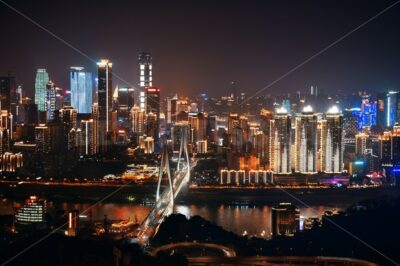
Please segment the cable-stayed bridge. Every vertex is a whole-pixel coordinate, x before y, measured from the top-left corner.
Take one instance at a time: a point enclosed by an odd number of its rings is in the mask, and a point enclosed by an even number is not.
[[[196,164],[196,161],[190,161],[187,144],[188,134],[187,126],[181,126],[181,137],[177,168],[174,174],[171,176],[167,144],[163,147],[156,194],[156,201],[154,206],[142,223],[139,227],[136,239],[140,244],[144,245],[148,244],[149,239],[154,236],[157,231],[158,227],[167,216],[173,213],[175,199],[178,195],[182,187],[187,184],[190,179],[191,168]],[[168,187],[160,194],[161,186],[161,182],[164,175],[166,175],[168,179]]]

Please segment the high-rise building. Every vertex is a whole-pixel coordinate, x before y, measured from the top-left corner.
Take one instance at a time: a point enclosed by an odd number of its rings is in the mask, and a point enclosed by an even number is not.
[[[15,77],[10,76],[6,76],[4,77],[0,77],[0,110],[7,110],[9,114],[12,113],[15,117],[15,112],[12,112],[12,109],[15,109],[16,99],[12,99],[15,98],[16,90],[16,86]],[[14,108],[11,107],[13,106]]]
[[[88,72],[85,72],[83,67],[70,67],[70,90],[71,106],[78,110],[78,114],[86,114],[91,113],[92,106],[93,102],[93,84],[92,73]]]
[[[151,87],[146,89],[146,98],[147,100],[146,113],[149,114],[151,113],[155,115],[155,128],[154,135],[147,135],[153,137],[155,142],[157,142],[159,137],[159,130],[160,110],[160,88]]]
[[[140,82],[139,85],[142,88],[152,87],[152,55],[149,53],[143,52],[138,55],[139,71]]]
[[[371,148],[371,140],[370,135],[364,132],[361,132],[356,135],[356,146],[355,153],[356,151],[356,156],[363,156],[366,154],[367,150]]]
[[[64,106],[64,108],[60,110],[59,111],[59,115],[60,131],[62,135],[62,147],[70,149],[77,146],[76,142],[80,139],[75,137],[76,134],[73,133],[77,133],[76,128],[77,130],[77,110],[71,106]],[[71,134],[72,129],[76,130]],[[73,138],[73,140],[70,139]]]
[[[318,144],[317,131],[317,115],[313,111],[312,106],[304,106],[302,113],[298,114],[296,118],[295,127],[295,171],[303,173],[315,173],[317,170],[317,148]]]
[[[342,172],[343,168],[343,117],[339,110],[336,106],[332,106],[325,115],[325,120],[323,120],[321,124],[320,145],[320,171],[330,173],[338,173]]]
[[[157,115],[151,112],[146,114],[145,122],[145,126],[146,130],[145,132],[148,137],[152,137],[154,140],[158,133],[158,124]]]
[[[118,124],[126,128],[129,128],[130,114],[131,109],[134,105],[134,98],[135,92],[134,88],[128,87],[118,87]]]
[[[399,100],[400,94],[396,91],[390,91],[388,92],[378,93],[377,98],[377,126],[382,130],[386,128],[392,128],[396,122],[399,122],[400,116],[400,104]]]
[[[87,155],[91,155],[95,154],[95,143],[94,126],[94,122],[93,118],[88,120],[82,120],[81,122],[82,142],[82,149],[81,154]]]
[[[39,125],[35,127],[35,137],[36,149],[36,153],[43,154],[50,152],[51,148],[50,137],[50,132],[48,127],[44,124],[39,124]]]
[[[152,55],[149,53],[143,52],[138,55],[139,77],[139,85],[140,89],[139,96],[139,107],[146,112],[147,102],[145,89],[153,86],[152,73]]]
[[[381,165],[391,165],[392,161],[392,159],[391,152],[392,154],[391,145],[391,133],[390,131],[386,131],[381,135],[379,137],[379,143],[378,154]]]
[[[175,95],[175,96],[171,98],[167,98],[167,113],[166,122],[169,124],[176,122],[177,108],[177,95]]]
[[[98,64],[98,106],[98,127],[97,125],[98,135],[97,133],[99,150],[101,152],[105,152],[111,140],[111,124],[112,102],[113,91],[112,88],[112,64],[108,59],[103,59]]]
[[[38,69],[36,73],[35,86],[35,103],[38,107],[38,111],[44,112],[47,111],[46,106],[47,91],[46,87],[49,81],[49,76],[46,70],[47,69]]]
[[[53,120],[54,116],[54,112],[56,109],[56,89],[54,84],[51,80],[47,83],[46,88],[46,104],[45,108],[47,112],[47,121],[49,121]]]
[[[287,110],[284,107],[277,109],[273,120],[270,121],[270,145],[269,149],[270,155],[269,154],[270,162],[270,168],[276,173],[291,173],[291,162],[290,158],[291,142],[291,117]]]
[[[144,133],[145,117],[145,113],[137,106],[135,106],[131,108],[131,126],[132,132],[140,135]]]
[[[282,235],[287,236],[292,236],[299,231],[300,227],[300,209],[290,203],[280,203],[279,205],[272,208],[272,216],[271,214],[272,222],[271,220],[272,228],[272,236],[280,236]]]
[[[351,109],[346,109],[343,113],[343,133],[344,137],[343,137],[345,145],[346,144],[350,144],[354,145],[356,140],[356,135],[358,134],[359,130],[358,124],[359,120],[358,116],[354,113],[359,111]]]

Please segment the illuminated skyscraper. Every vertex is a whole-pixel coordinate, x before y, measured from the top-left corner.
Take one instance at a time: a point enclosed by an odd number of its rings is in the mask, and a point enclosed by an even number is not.
[[[43,112],[47,111],[46,106],[46,98],[47,94],[46,91],[46,87],[49,81],[49,76],[46,70],[47,69],[38,69],[36,73],[35,86],[35,103],[38,107],[38,111],[42,111]]]
[[[139,99],[139,106],[142,110],[146,111],[147,104],[146,101],[146,94],[145,89],[153,86],[152,73],[152,55],[149,53],[143,52],[138,55],[139,75],[139,84],[140,88]]]
[[[45,108],[47,112],[47,121],[49,121],[53,120],[54,116],[54,112],[56,109],[56,89],[54,84],[51,80],[47,83],[46,88],[46,106]]]
[[[112,96],[113,92],[112,87],[112,63],[105,59],[101,60],[101,62],[97,63],[98,67],[98,128],[97,126],[98,134],[98,144],[101,152],[105,152],[109,143],[111,139],[111,123],[112,101]]]
[[[47,153],[51,150],[50,136],[50,132],[48,127],[44,124],[39,124],[39,125],[35,127],[35,137],[36,149],[36,153],[42,154]]]
[[[93,86],[92,73],[88,72],[85,72],[83,67],[70,67],[70,90],[71,106],[77,109],[78,113],[86,114],[91,113],[92,106],[93,102],[93,96],[92,94],[93,90]]]
[[[358,118],[354,113],[354,112],[358,112],[357,110],[355,111],[351,109],[345,109],[343,113],[343,124],[344,144],[350,144],[354,145],[355,143],[355,137],[358,133],[359,132],[358,128],[358,123],[359,119]]]
[[[82,120],[81,122],[82,142],[82,150],[81,154],[87,155],[91,155],[95,154],[95,141],[93,132],[94,130],[94,122],[93,118],[88,120]]]
[[[153,137],[155,142],[157,142],[159,137],[159,130],[160,110],[160,88],[151,87],[146,89],[146,97],[147,101],[146,112],[148,114],[153,113],[151,114],[155,115],[154,135],[147,135]]]
[[[295,168],[296,172],[307,173],[315,173],[317,170],[317,147],[318,143],[317,134],[317,115],[313,111],[312,106],[306,106],[300,114],[296,117],[295,128]]]
[[[284,107],[277,109],[273,120],[270,121],[271,126],[270,133],[270,139],[271,143],[270,147],[270,166],[272,170],[276,173],[290,173],[291,171],[290,153],[291,141],[291,117],[287,110]]]
[[[131,110],[131,118],[132,128],[132,132],[140,135],[144,133],[144,128],[145,114],[138,106],[134,106]]]
[[[130,112],[132,108],[134,105],[134,95],[135,91],[134,88],[126,87],[119,87],[118,90],[118,125],[122,125],[125,128],[129,128],[129,122]]]
[[[7,110],[9,114],[10,112],[11,114],[11,106],[16,104],[15,98],[13,102],[12,96],[13,94],[15,95],[16,94],[16,90],[15,77],[7,76],[5,77],[0,77],[0,109],[3,110]]]
[[[177,106],[177,95],[176,95],[172,98],[167,98],[167,113],[166,122],[169,124],[176,122]]]
[[[342,142],[343,134],[343,117],[339,110],[336,106],[332,106],[325,115],[325,120],[321,121],[320,149],[320,171],[331,173],[340,173],[343,169],[343,140]]]
[[[140,82],[139,85],[142,88],[152,87],[152,55],[149,53],[143,52],[138,55],[139,71]]]
[[[399,98],[400,96],[399,92],[395,91],[390,91],[388,92],[379,93],[377,97],[378,102],[377,103],[377,123],[378,127],[382,130],[386,128],[391,128],[397,122],[399,122],[400,114]]]
[[[355,153],[356,151],[356,156],[364,156],[366,153],[367,149],[370,149],[371,147],[371,140],[370,135],[364,132],[360,132],[355,136],[356,138],[356,148]]]

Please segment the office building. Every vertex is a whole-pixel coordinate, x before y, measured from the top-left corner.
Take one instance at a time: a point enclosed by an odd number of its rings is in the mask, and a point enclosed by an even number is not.
[[[171,98],[167,98],[167,113],[166,122],[169,124],[174,123],[176,122],[177,108],[177,95],[175,95],[175,96]]]
[[[52,121],[54,117],[54,112],[56,109],[56,89],[54,84],[51,80],[47,83],[46,88],[46,104],[45,108],[47,113],[47,121]]]
[[[15,77],[10,76],[6,76],[4,77],[0,77],[0,110],[5,110],[10,114],[11,112],[15,118],[16,116],[16,106],[17,102],[16,95],[16,84]]]
[[[400,114],[399,98],[400,96],[399,92],[395,91],[386,92],[378,93],[377,98],[377,124],[378,128],[382,131],[385,129],[393,127],[396,122],[399,122]]]
[[[47,89],[46,87],[49,81],[49,76],[46,70],[47,69],[38,69],[36,73],[35,86],[35,103],[38,107],[38,111],[43,112],[47,111],[46,106],[47,93]]]
[[[160,110],[160,88],[151,87],[146,89],[146,97],[147,101],[146,112],[149,115],[151,113],[155,116],[154,135],[147,135],[153,137],[155,142],[157,142],[159,137],[159,130]]]
[[[130,114],[131,109],[134,105],[134,98],[135,92],[134,88],[128,87],[118,87],[118,96],[117,100],[118,104],[118,125],[119,125],[125,128],[129,128]]]
[[[88,72],[85,72],[83,67],[70,67],[70,105],[76,109],[79,114],[87,114],[91,113],[93,101],[93,82],[92,73]]]
[[[97,121],[97,128],[98,132],[97,134],[99,150],[101,152],[107,152],[107,147],[111,142],[111,127],[112,99],[113,94],[112,85],[112,64],[108,59],[104,59],[97,63],[98,67],[98,92]]]

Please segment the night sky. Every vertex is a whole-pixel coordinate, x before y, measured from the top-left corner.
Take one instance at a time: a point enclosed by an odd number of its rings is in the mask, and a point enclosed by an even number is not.
[[[114,72],[136,86],[138,81],[137,68],[137,54],[142,51],[153,53],[154,85],[160,87],[164,96],[176,92],[180,94],[193,95],[204,92],[217,96],[226,94],[230,81],[235,80],[240,90],[250,94],[258,90],[396,1],[233,1],[166,1],[97,1],[69,0],[45,1],[41,0],[15,1],[5,0],[10,4],[94,59],[108,58],[114,63]],[[390,89],[400,89],[400,3],[328,51],[267,90],[263,94],[302,91],[314,84],[329,92],[363,89],[371,91]],[[0,3],[0,70],[2,74],[12,71],[17,78],[17,83],[23,83],[28,95],[33,95],[35,68],[47,68],[51,78],[59,87],[69,87],[69,67],[79,65],[96,72],[95,64],[65,45]],[[125,85],[122,81],[114,79],[114,84]]]

